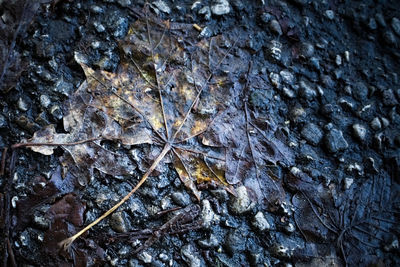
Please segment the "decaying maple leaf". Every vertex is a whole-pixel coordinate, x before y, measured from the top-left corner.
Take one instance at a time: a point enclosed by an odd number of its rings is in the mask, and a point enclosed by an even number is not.
[[[238,80],[239,74],[247,71],[240,50],[233,55],[232,51],[235,47],[234,33],[228,33],[206,40],[196,40],[186,28],[183,32],[170,29],[168,22],[146,19],[138,19],[131,27],[127,36],[120,45],[123,56],[118,70],[114,73],[93,70],[82,61],[80,56],[76,57],[85,72],[86,80],[67,102],[67,113],[63,120],[65,133],[56,133],[53,126],[49,126],[34,134],[33,138],[13,147],[26,146],[30,147],[35,151],[47,155],[51,154],[56,146],[61,146],[71,155],[62,161],[63,166],[75,165],[71,168],[78,176],[91,177],[94,168],[111,175],[129,175],[135,167],[127,156],[106,150],[100,143],[105,140],[113,140],[126,145],[149,144],[157,156],[151,159],[152,163],[137,185],[122,200],[92,223],[73,236],[59,243],[65,248],[69,247],[73,241],[118,208],[140,187],[163,160],[167,158],[172,162],[181,180],[194,194],[200,201],[200,192],[196,187],[196,183],[213,183],[221,186],[234,195],[234,190],[231,185],[247,179],[247,185],[259,194],[271,184],[277,186],[270,177],[265,184],[260,183],[261,171],[265,169],[266,161],[273,164],[286,158],[281,153],[284,147],[271,136],[267,136],[257,124],[252,112],[248,111],[246,98],[248,83],[243,87]],[[250,127],[257,132],[257,136],[251,133]]]
[[[166,156],[170,157],[183,183],[200,199],[200,193],[197,189],[195,183],[210,182],[221,185],[233,194],[233,190],[226,181],[224,176],[225,162],[224,151],[218,148],[204,146],[195,138],[206,131],[220,110],[230,103],[228,96],[232,87],[231,80],[227,77],[232,74],[221,67],[222,62],[234,57],[229,53],[234,46],[234,42],[222,36],[196,42],[189,35],[170,31],[167,22],[152,21],[140,19],[132,25],[127,37],[121,44],[124,57],[117,72],[96,71],[80,62],[87,79],[67,102],[67,113],[63,120],[65,130],[69,133],[56,133],[53,125],[40,130],[29,141],[13,146],[30,146],[34,151],[47,155],[52,154],[55,146],[61,146],[70,154],[75,165],[86,175],[89,169],[89,176],[94,169],[113,175],[130,174],[134,168],[126,156],[111,152],[102,147],[100,142],[104,140],[114,140],[126,145],[149,143],[155,148],[161,146],[162,150],[134,189],[110,210],[75,235],[60,244],[66,248],[78,237],[111,213],[121,205],[144,183],[147,178]]]

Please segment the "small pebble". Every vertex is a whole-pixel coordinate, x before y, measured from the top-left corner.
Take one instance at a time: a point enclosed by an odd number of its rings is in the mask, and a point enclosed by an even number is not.
[[[340,66],[342,63],[342,59],[340,55],[336,55],[335,62],[337,66]]]
[[[96,5],[92,5],[90,8],[91,12],[93,12],[95,14],[99,14],[104,12],[104,10],[100,7]]]
[[[280,78],[279,74],[271,72],[269,75],[269,77],[273,86],[276,88],[279,88],[280,86]]]
[[[381,117],[381,121],[383,128],[384,128],[388,127],[390,123],[388,119],[384,117]]]
[[[392,31],[387,31],[383,33],[383,37],[386,43],[391,46],[395,46],[396,44],[396,38]]]
[[[127,232],[127,227],[126,225],[124,216],[122,212],[116,212],[111,215],[110,225],[113,230],[120,233],[124,233]]]
[[[152,5],[156,7],[156,8],[162,12],[169,14],[171,13],[171,8],[162,0],[159,0],[152,2]]]
[[[148,264],[152,262],[153,258],[152,260],[152,255],[145,251],[140,252],[137,256],[137,258],[143,262]]]
[[[282,35],[283,33],[280,25],[278,21],[274,19],[270,21],[269,25],[269,29],[274,33],[278,35]]]
[[[365,141],[365,138],[367,134],[367,130],[366,127],[360,124],[353,124],[352,129],[353,127],[353,133],[355,137],[361,141]]]
[[[371,30],[376,30],[377,28],[377,23],[375,19],[374,18],[370,18],[369,22],[368,23],[368,28]]]
[[[17,102],[18,108],[22,111],[27,111],[29,109],[29,105],[23,98],[19,98],[18,103]]]
[[[98,33],[101,33],[105,31],[105,29],[104,25],[100,24],[102,23],[94,22],[93,24],[95,28]]]
[[[346,62],[350,62],[350,52],[349,51],[345,51],[344,54],[344,55]]]
[[[302,43],[300,51],[301,52],[301,56],[305,58],[310,58],[314,53],[314,47],[311,43],[305,42],[303,43]]]
[[[233,212],[237,214],[242,214],[248,211],[255,205],[251,200],[248,194],[248,192],[245,186],[241,186],[237,188],[236,193],[237,191],[237,196],[232,198],[232,200],[230,203],[230,207]]]
[[[333,10],[327,10],[325,11],[325,15],[329,20],[333,20],[335,16],[335,14]]]
[[[205,228],[209,228],[212,224],[218,224],[220,220],[220,216],[214,213],[213,209],[211,207],[209,200],[206,199],[202,201],[202,208],[201,215],[203,223],[203,225]]]
[[[278,42],[280,41],[272,40],[268,45],[268,47],[269,55],[274,59],[278,61],[282,60],[281,59],[282,47],[282,43]]]
[[[178,205],[182,207],[184,207],[190,204],[190,196],[185,192],[186,193],[178,192],[174,192],[171,196],[172,200]]]
[[[343,135],[342,131],[335,129],[331,129],[326,136],[325,143],[329,151],[329,152],[334,153],[344,150],[348,148],[348,144]]]
[[[398,104],[399,104],[396,98],[392,89],[388,89],[384,91],[382,95],[383,99],[383,104],[387,106],[394,106]]]
[[[188,266],[193,267],[200,267],[202,266],[202,262],[197,252],[195,247],[191,244],[186,244],[188,245],[184,245],[181,249],[181,255],[183,259],[187,264]]]
[[[229,2],[226,0],[216,0],[211,7],[211,12],[215,15],[223,15],[228,14],[231,10],[231,8]]]
[[[377,13],[376,15],[375,13],[375,18],[377,22],[381,27],[385,28],[387,26],[385,20],[385,19],[382,13]]]
[[[254,218],[252,223],[254,227],[260,231],[264,231],[265,230],[270,229],[271,226],[269,224],[264,215],[260,210],[254,217]]]
[[[316,91],[309,82],[304,81],[300,81],[299,86],[300,84],[300,95],[304,98],[308,100],[311,100],[317,96],[317,92]]]
[[[398,18],[394,17],[393,19],[392,17],[391,25],[394,32],[399,36],[400,36],[400,20]]]
[[[0,113],[0,128],[3,128],[7,126],[7,122],[6,118],[2,115]]]
[[[281,77],[283,82],[287,84],[292,85],[294,82],[295,77],[294,76],[289,70],[281,70],[283,71],[279,71],[281,72],[279,73]]]
[[[40,102],[42,107],[44,108],[48,108],[50,106],[51,102],[50,98],[46,95],[41,95],[40,98]]]
[[[346,177],[344,180],[344,187],[346,190],[350,188],[354,181],[354,179],[352,178]]]
[[[323,133],[321,129],[316,125],[313,123],[307,123],[303,128],[301,131],[301,133],[302,137],[308,141],[311,144],[315,146],[319,144],[319,143],[323,137]]]

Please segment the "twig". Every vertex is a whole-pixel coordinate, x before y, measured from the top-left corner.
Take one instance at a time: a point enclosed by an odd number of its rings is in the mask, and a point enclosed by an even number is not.
[[[9,240],[9,238],[6,238],[7,245],[7,249],[10,261],[12,267],[17,267],[17,265],[14,254],[11,244]]]
[[[0,172],[0,176],[3,176],[5,172],[6,154],[7,155],[8,148],[6,146],[3,150],[2,154],[1,165]]]
[[[39,146],[72,146],[94,141],[102,139],[99,137],[95,137],[97,138],[91,138],[74,142],[66,143],[48,143],[42,142],[36,143],[32,142],[24,143],[18,143],[11,146],[12,149],[20,148],[20,147]]]

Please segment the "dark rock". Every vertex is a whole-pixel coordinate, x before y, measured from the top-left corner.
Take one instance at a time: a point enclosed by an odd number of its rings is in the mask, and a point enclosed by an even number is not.
[[[303,128],[301,131],[301,133],[302,137],[308,141],[311,144],[315,146],[319,144],[319,143],[323,137],[323,133],[319,127],[313,123],[307,123]]]
[[[390,123],[388,119],[384,117],[382,117],[380,118],[383,128],[384,128],[388,127]]]
[[[235,230],[230,230],[226,237],[225,242],[225,246],[229,254],[234,255],[234,254],[245,250],[246,246],[246,242],[247,232],[245,229],[233,229]]]
[[[394,32],[399,36],[400,36],[400,20],[398,18],[394,17],[393,19],[392,17],[391,25]]]
[[[204,263],[200,256],[193,245],[189,244],[185,245],[184,245],[181,250],[181,253],[183,260],[189,265],[187,266],[196,267],[204,266]]]
[[[273,96],[273,90],[269,89],[264,89],[266,90],[256,90],[250,94],[250,103],[255,107],[262,109],[266,107],[272,98]]]
[[[383,100],[383,104],[387,106],[393,106],[398,104],[399,103],[396,98],[392,89],[386,89],[388,90],[384,90],[382,94]]]
[[[51,58],[55,55],[56,49],[54,45],[54,44],[50,43],[52,42],[48,40],[44,40],[36,44],[36,53],[40,56],[44,58]]]
[[[63,113],[61,109],[58,105],[55,105],[50,108],[50,114],[57,120],[61,120],[63,117]]]
[[[198,11],[198,14],[203,15],[206,20],[210,20],[211,16],[211,10],[209,6],[206,6],[202,8]]]
[[[305,42],[301,44],[300,53],[301,53],[300,55],[305,58],[310,58],[314,53],[314,47],[311,43]]]
[[[304,6],[310,3],[312,1],[310,0],[291,0],[291,2],[295,2],[293,3],[297,4],[301,6]]]
[[[386,43],[391,46],[395,46],[396,44],[396,40],[395,36],[392,31],[387,31],[383,33],[383,37]]]
[[[368,89],[366,85],[362,82],[357,82],[354,86],[352,92],[353,90],[353,94],[354,98],[362,102],[366,100],[368,96]]]
[[[198,242],[201,247],[206,248],[214,248],[219,246],[221,241],[218,236],[217,236],[212,233],[211,233],[208,239],[203,239]]]
[[[293,122],[298,123],[296,122],[301,122],[305,120],[307,116],[307,112],[306,111],[302,106],[298,105],[295,105],[290,111],[290,118]]]
[[[363,106],[358,109],[357,114],[359,117],[365,121],[371,121],[374,117],[376,113],[376,106],[373,104],[366,104],[368,105]]]
[[[62,78],[60,79],[58,79],[53,90],[56,92],[68,97],[69,96],[73,94],[74,88],[73,84],[69,82],[64,81],[64,79]]]
[[[309,82],[304,81],[300,81],[300,95],[304,98],[308,100],[312,100],[313,99],[317,96],[317,92],[312,86]]]
[[[265,12],[261,14],[260,18],[262,22],[267,23],[273,19],[273,17],[270,13],[266,12]]]
[[[1,114],[0,115],[0,128],[4,128],[7,127],[7,121],[5,117]]]
[[[334,81],[331,77],[330,75],[322,75],[321,77],[321,81],[323,85],[327,88],[333,88],[335,86],[335,82]]]
[[[343,135],[342,131],[336,129],[332,129],[326,134],[325,141],[326,147],[328,148],[329,152],[334,153],[338,152],[339,151],[347,149],[348,145],[348,144]]]
[[[370,18],[369,22],[368,23],[368,28],[371,30],[376,30],[377,28],[377,23],[375,19],[374,18]]]
[[[346,97],[341,97],[340,99],[339,97],[338,104],[345,110],[350,111],[354,111],[356,107],[356,103],[355,102],[352,98]]]
[[[244,9],[246,7],[244,2],[241,0],[234,0],[232,1],[231,2],[232,6],[238,10],[240,11]]]
[[[178,205],[182,207],[184,207],[190,204],[191,203],[189,194],[188,194],[185,192],[174,192],[171,197],[174,202]]]
[[[319,59],[315,57],[311,57],[309,60],[312,67],[314,67],[316,70],[320,70],[320,61]]]
[[[382,126],[381,123],[381,122],[378,117],[375,117],[371,122],[370,124],[373,129],[376,130],[380,130]]]
[[[379,25],[380,26],[384,28],[387,26],[383,15],[382,13],[377,13],[375,16],[375,18],[377,22]]]
[[[122,212],[116,212],[111,215],[110,224],[111,228],[115,231],[120,233],[124,233],[127,232],[128,229],[125,220],[125,214]]]
[[[321,107],[321,113],[328,116],[334,112],[335,111],[335,107],[334,105],[329,103],[330,104],[326,104]]]
[[[280,25],[278,21],[274,19],[270,21],[269,25],[269,29],[274,33],[278,35],[282,35],[282,33],[283,33]]]

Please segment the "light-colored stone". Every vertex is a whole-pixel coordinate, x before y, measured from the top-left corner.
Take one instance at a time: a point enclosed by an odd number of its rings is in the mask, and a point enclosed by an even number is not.
[[[228,1],[226,0],[215,0],[211,6],[211,12],[215,15],[223,15],[227,14],[231,11],[231,7]]]
[[[247,190],[245,186],[241,186],[236,190],[237,196],[233,198],[230,204],[230,207],[233,212],[237,214],[241,214],[246,212],[250,210],[253,206],[254,208],[255,203],[252,202],[250,198]]]

